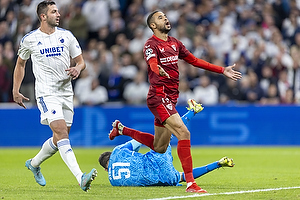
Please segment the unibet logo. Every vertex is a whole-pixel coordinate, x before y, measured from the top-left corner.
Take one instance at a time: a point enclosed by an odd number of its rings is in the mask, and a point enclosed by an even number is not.
[[[45,54],[46,54],[46,57],[59,56],[60,56],[64,49],[64,47],[62,46],[60,47],[54,47],[41,49],[40,52],[42,55]]]

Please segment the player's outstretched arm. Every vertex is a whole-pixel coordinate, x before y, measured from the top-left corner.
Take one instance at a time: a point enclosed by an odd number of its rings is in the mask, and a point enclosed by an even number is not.
[[[236,64],[233,64],[233,65],[226,67],[225,68],[223,73],[224,75],[225,76],[235,81],[236,81],[242,78],[242,76],[241,72],[234,70],[234,68]]]

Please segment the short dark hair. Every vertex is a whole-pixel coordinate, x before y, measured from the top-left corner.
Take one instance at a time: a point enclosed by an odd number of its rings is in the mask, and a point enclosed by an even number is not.
[[[41,20],[40,15],[42,14],[46,14],[48,10],[48,6],[50,5],[54,5],[57,4],[53,1],[49,0],[45,0],[45,1],[40,2],[37,7],[37,12],[36,10],[38,18],[41,22]]]
[[[99,163],[103,168],[107,169],[107,164],[110,158],[112,152],[105,152],[101,154],[99,158]]]
[[[155,13],[159,12],[160,11],[156,10],[154,11],[148,15],[147,20],[147,25],[152,31],[152,27],[151,29],[150,25],[152,22],[152,18]]]

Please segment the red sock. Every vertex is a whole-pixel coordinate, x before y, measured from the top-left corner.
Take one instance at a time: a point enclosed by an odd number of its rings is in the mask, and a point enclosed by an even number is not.
[[[124,136],[125,135],[129,136],[139,142],[147,146],[153,150],[154,150],[153,141],[154,143],[154,136],[152,134],[148,133],[146,133],[139,131],[126,127],[124,127],[122,132]]]
[[[180,140],[178,141],[177,150],[178,156],[181,162],[184,173],[185,179],[187,183],[190,182],[194,182],[193,171],[193,166],[191,153],[190,149],[191,147],[190,140]]]

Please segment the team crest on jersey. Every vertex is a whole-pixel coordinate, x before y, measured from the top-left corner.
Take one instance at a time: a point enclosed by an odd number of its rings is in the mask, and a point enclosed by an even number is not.
[[[170,110],[174,109],[173,108],[172,104],[170,103],[165,106]]]
[[[174,45],[170,46],[174,49],[175,52],[176,50],[176,46]]]
[[[62,38],[61,38],[58,40],[62,43],[64,43],[64,39]]]

